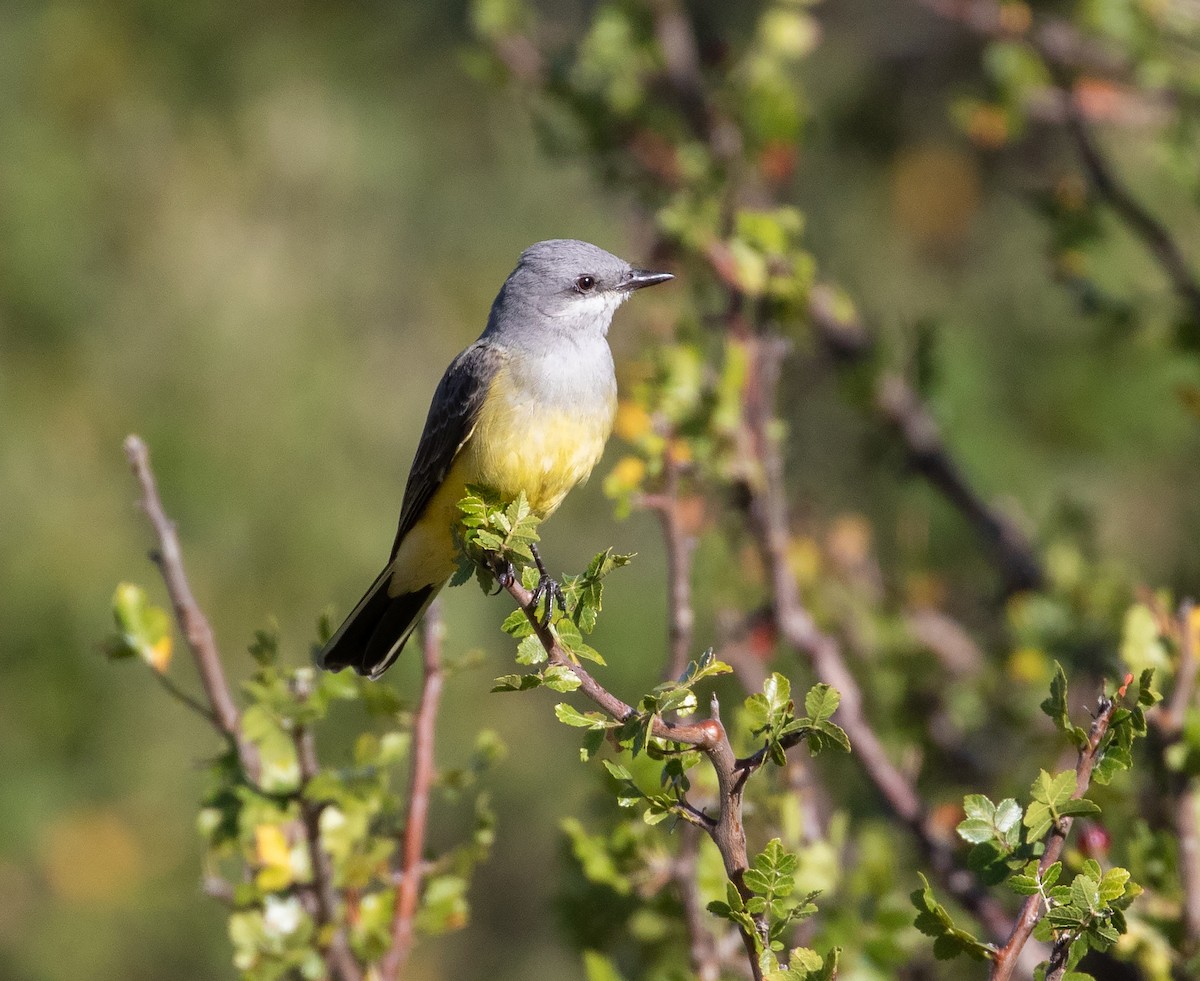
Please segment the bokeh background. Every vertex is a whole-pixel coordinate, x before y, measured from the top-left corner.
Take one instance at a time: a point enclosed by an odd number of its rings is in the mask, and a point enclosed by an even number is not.
[[[638,262],[650,244],[629,203],[576,163],[546,156],[521,101],[473,74],[468,12],[462,2],[9,1],[0,6],[0,977],[17,981],[232,978],[222,909],[198,894],[200,845],[192,829],[202,763],[216,748],[210,732],[164,697],[146,674],[102,656],[114,584],[139,580],[162,599],[120,443],[133,430],[149,441],[169,512],[178,521],[194,586],[237,678],[253,631],[276,618],[291,658],[304,659],[322,609],[348,610],[387,554],[408,464],[439,372],[481,330],[491,298],[523,247],[544,237],[583,237]],[[1066,526],[1087,538],[1092,556],[1132,569],[1144,582],[1196,589],[1198,422],[1181,396],[1200,382],[1195,356],[1171,343],[1172,299],[1157,269],[1119,229],[1093,257],[1099,278],[1140,305],[1136,325],[1088,315],[1051,274],[1049,231],[1033,205],[1059,148],[1042,142],[982,155],[953,127],[949,106],[978,83],[976,43],[903,0],[833,0],[817,10],[822,42],[802,69],[811,118],[792,198],[808,215],[807,242],[901,364],[936,337],[931,404],[973,482],[1043,542]],[[557,823],[590,807],[587,776],[543,699],[486,694],[492,677],[508,670],[509,646],[496,627],[503,610],[467,587],[446,599],[452,650],[482,649],[484,666],[454,680],[442,717],[441,759],[462,760],[479,725],[499,731],[511,753],[490,780],[499,817],[499,847],[472,884],[472,923],[461,933],[420,946],[412,977],[573,978],[582,972],[556,927],[554,869],[563,851]],[[790,367],[792,494],[812,528],[871,526],[892,587],[922,576],[1007,657],[994,577],[970,529],[926,488],[880,460],[887,450],[827,369],[802,356]],[[662,669],[653,638],[665,634],[661,551],[654,523],[642,515],[617,523],[595,479],[547,526],[545,552],[555,568],[573,569],[607,544],[641,555],[614,581],[595,644],[610,655],[613,689],[645,690]],[[1200,237],[1148,143],[1110,140],[1117,166],[1198,255]],[[669,331],[676,299],[663,290],[623,309],[611,338],[619,363],[631,362]],[[581,5],[552,6],[564,37],[581,21]],[[409,662],[388,677],[406,696],[415,690]],[[720,578],[719,557],[701,553],[700,580]],[[543,776],[553,769],[565,782],[550,793]],[[715,635],[702,613],[699,643]]]

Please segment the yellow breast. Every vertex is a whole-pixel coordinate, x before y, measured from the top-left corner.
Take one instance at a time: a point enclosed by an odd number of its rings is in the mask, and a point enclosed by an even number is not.
[[[469,458],[464,469],[472,475],[473,481],[496,490],[504,498],[514,498],[523,489],[534,511],[545,517],[554,511],[574,486],[587,478],[601,456],[612,427],[615,411],[615,394],[601,399],[581,399],[575,404],[546,405],[534,397],[513,389],[502,374],[493,384],[492,393],[483,408],[472,438],[463,451]]]

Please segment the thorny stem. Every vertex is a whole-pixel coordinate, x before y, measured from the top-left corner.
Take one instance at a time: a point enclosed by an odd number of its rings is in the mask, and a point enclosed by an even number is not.
[[[418,908],[424,864],[422,860],[432,785],[435,777],[434,744],[438,709],[443,682],[441,659],[442,627],[439,602],[435,600],[426,613],[422,627],[422,657],[423,683],[413,728],[412,765],[409,787],[409,810],[402,843],[402,874],[397,885],[392,926],[392,945],[380,964],[381,981],[396,981],[411,952],[414,938],[414,921]]]

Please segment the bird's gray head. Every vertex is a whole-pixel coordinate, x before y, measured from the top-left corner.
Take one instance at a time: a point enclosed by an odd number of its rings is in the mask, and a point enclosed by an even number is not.
[[[584,332],[605,335],[617,308],[637,289],[673,279],[672,275],[639,269],[598,247],[579,240],[560,239],[539,242],[524,251],[493,304],[487,332],[526,332],[530,330],[570,333]]]

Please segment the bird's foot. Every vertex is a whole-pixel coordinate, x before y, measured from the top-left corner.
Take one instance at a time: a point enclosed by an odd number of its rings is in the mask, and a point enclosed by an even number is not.
[[[567,609],[565,596],[559,582],[543,572],[532,594],[531,604],[535,609],[544,597],[545,601],[545,608],[540,620],[542,626],[547,626],[553,617],[556,604],[561,611],[565,613]]]
[[[490,554],[487,564],[497,583],[497,590],[495,595],[513,585],[517,580],[516,571],[511,561],[497,554]]]
[[[532,605],[535,610],[540,602],[545,597],[545,608],[541,620],[542,627],[547,626],[552,620],[556,601],[560,610],[565,613],[567,609],[566,599],[560,583],[550,576],[536,547],[531,544],[531,549],[536,566],[539,573],[539,581],[532,593],[531,600]]]

